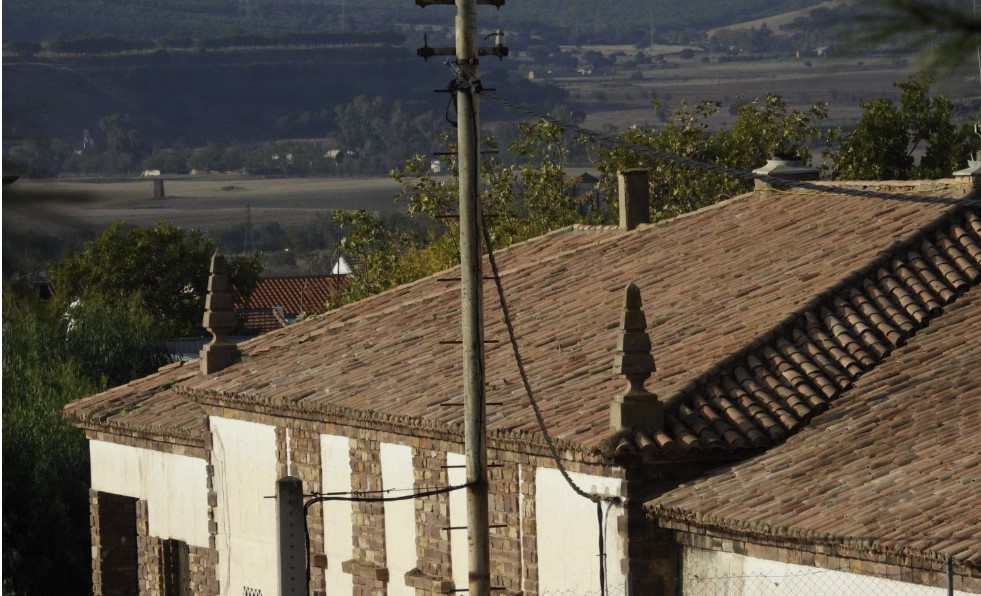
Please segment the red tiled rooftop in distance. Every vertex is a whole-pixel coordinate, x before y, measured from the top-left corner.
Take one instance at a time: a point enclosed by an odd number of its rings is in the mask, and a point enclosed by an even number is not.
[[[256,309],[282,307],[286,317],[292,318],[302,312],[313,314],[324,312],[327,299],[332,295],[343,291],[346,283],[346,277],[333,275],[312,275],[310,276],[290,276],[261,278],[244,308]]]

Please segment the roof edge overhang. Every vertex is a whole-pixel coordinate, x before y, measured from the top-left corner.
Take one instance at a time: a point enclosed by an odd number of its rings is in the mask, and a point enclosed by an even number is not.
[[[939,571],[945,563],[947,555],[942,552],[897,544],[884,544],[871,536],[847,536],[818,532],[806,529],[736,520],[679,508],[673,508],[647,503],[644,507],[648,518],[654,520],[661,527],[683,533],[746,541],[761,545],[798,550],[804,545],[814,552],[857,559],[880,561],[900,566]],[[970,557],[951,555],[952,565],[955,574],[972,577],[981,577],[981,552]]]
[[[102,433],[114,437],[121,437],[171,446],[187,447],[196,450],[204,450],[206,446],[203,434],[204,428],[202,423],[202,433],[198,434],[181,430],[140,425],[130,425],[122,423],[90,420],[76,418],[71,421],[74,426],[83,430],[92,438],[92,433]]]
[[[331,423],[353,428],[357,428],[463,444],[465,440],[463,424],[448,424],[410,416],[394,415],[333,405],[308,405],[286,400],[260,396],[244,396],[178,387],[179,391],[204,406],[206,414],[236,418],[244,414],[257,414],[280,418],[304,420],[315,423]],[[489,448],[549,458],[553,455],[548,443],[537,433],[497,429],[488,429],[487,440]],[[619,465],[604,454],[600,449],[573,442],[551,439],[561,461],[606,466]]]

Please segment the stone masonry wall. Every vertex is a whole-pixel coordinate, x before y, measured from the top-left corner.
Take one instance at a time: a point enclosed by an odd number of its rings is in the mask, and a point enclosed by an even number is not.
[[[414,488],[420,491],[448,486],[447,453],[463,453],[463,446],[458,442],[306,420],[289,420],[269,415],[242,413],[244,419],[277,427],[278,472],[303,479],[305,494],[322,490],[319,434],[349,437],[352,441],[349,453],[353,494],[368,497],[384,497],[381,464],[381,443],[407,445],[412,449]],[[352,575],[354,596],[385,596],[390,586],[412,586],[418,594],[449,594],[467,587],[453,585],[451,565],[468,565],[468,561],[451,561],[449,494],[416,499],[414,507],[416,528],[416,568],[404,576],[391,577],[387,565],[384,510],[383,502],[358,501],[352,502],[352,559],[342,562],[342,571]],[[555,468],[550,457],[492,448],[488,453],[489,511],[492,528],[490,532],[491,582],[498,593],[514,596],[538,596],[538,574],[536,500],[536,469],[542,466]],[[308,521],[311,529],[312,594],[323,594],[324,575],[320,567],[326,559],[320,551],[324,540],[322,507],[311,507]],[[596,475],[620,474],[619,469],[581,461],[565,461],[568,471]],[[290,449],[287,463],[285,424],[290,428]],[[225,409],[220,415],[238,415]]]
[[[538,573],[536,500],[536,466],[530,464],[521,466],[520,472],[521,480],[519,488],[522,500],[522,510],[520,519],[521,561],[522,565],[521,576],[525,595],[538,595]]]
[[[101,551],[102,545],[100,528],[99,495],[99,491],[89,488],[90,523],[92,580],[93,596],[103,596]]]
[[[353,503],[353,560],[344,563],[344,571],[352,574],[354,585],[354,596],[374,596],[386,593],[386,584],[390,580],[385,555],[384,509],[382,502],[361,501]],[[380,442],[373,438],[366,438],[374,433],[366,432],[357,438],[355,446],[351,448],[352,480],[352,491],[366,495],[380,497],[383,491],[380,449]]]
[[[450,526],[449,509],[449,494],[444,493],[415,500],[417,570],[407,580],[416,590],[417,595],[440,593],[450,593],[452,588],[450,531],[445,529]],[[416,491],[425,491],[447,486],[448,482],[446,450],[440,450],[437,442],[427,439],[419,439],[417,446],[413,447],[413,463]]]
[[[161,572],[160,568],[161,552],[159,540],[149,536],[149,518],[147,501],[139,500],[136,504],[136,521],[138,552],[138,564],[139,592],[141,596],[159,596],[161,583]]]
[[[136,502],[135,519],[136,524],[137,576],[138,580],[135,587],[141,596],[157,596],[162,594],[163,588],[162,565],[162,551],[163,539],[149,535],[149,505],[147,501],[141,500]],[[215,572],[217,561],[217,551],[212,548],[188,546],[190,593],[199,596],[218,596],[218,587]],[[100,516],[100,491],[90,489],[90,508],[92,543],[93,595],[100,596],[106,593],[103,586],[101,521]]]
[[[671,531],[657,527],[655,523],[647,518],[644,506],[656,481],[630,476],[624,483],[626,500],[623,511],[617,520],[617,528],[624,545],[624,559],[621,564],[623,570],[631,582],[631,586],[636,593],[675,596],[680,593],[680,577],[678,573],[681,549],[674,539]]]
[[[504,594],[516,594],[522,591],[522,551],[520,530],[522,525],[520,506],[519,464],[514,455],[493,451],[488,454],[488,461],[495,464],[488,469],[491,570],[491,585],[503,588]]]
[[[276,431],[277,459],[277,477],[291,476],[300,478],[304,495],[322,492],[322,475],[320,443],[320,433],[302,428],[277,426]],[[322,546],[324,542],[324,531],[323,516],[319,507],[314,507],[308,516],[307,521],[311,548],[310,559],[311,563],[309,588],[311,596],[324,596],[326,592],[324,569],[316,564],[322,557]]]

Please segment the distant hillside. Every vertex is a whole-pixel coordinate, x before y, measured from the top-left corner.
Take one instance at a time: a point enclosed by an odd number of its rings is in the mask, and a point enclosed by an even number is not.
[[[232,32],[358,31],[386,29],[394,26],[433,25],[452,25],[453,7],[439,6],[420,8],[411,0],[208,0],[143,0],[139,2],[116,0],[8,0],[2,3],[4,41],[37,41],[58,36],[74,37],[86,34],[130,35],[141,38],[167,36],[217,35]],[[703,30],[786,12],[821,3],[815,0],[691,0],[683,3],[672,0],[619,0],[615,3],[581,0],[514,0],[498,10],[488,7],[481,8],[481,23],[488,28],[502,27],[516,34],[540,35],[559,32],[564,43],[597,42],[638,42],[649,38],[652,26],[656,32],[685,29]]]
[[[709,30],[708,34],[710,37],[723,28],[734,30],[741,30],[753,28],[758,28],[765,24],[772,30],[779,31],[781,27],[790,24],[799,18],[809,16],[813,9],[818,8],[830,9],[842,5],[855,3],[859,0],[826,0],[822,2],[812,3],[812,5],[779,14],[775,13],[762,18],[749,20],[741,22],[729,24]]]

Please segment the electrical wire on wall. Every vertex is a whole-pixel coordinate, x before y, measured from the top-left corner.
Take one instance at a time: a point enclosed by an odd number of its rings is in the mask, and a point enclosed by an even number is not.
[[[305,549],[306,555],[305,559],[306,585],[309,586],[311,579],[311,568],[310,553],[311,549],[308,518],[310,508],[319,503],[334,501],[385,503],[386,502],[401,501],[438,495],[469,488],[472,483],[461,484],[415,492],[414,489],[391,489],[384,491],[371,491],[371,493],[349,492],[325,493],[313,493],[303,505],[303,526],[305,538]],[[405,490],[414,490],[410,494],[388,497],[366,496],[370,494],[393,492],[400,492]]]

